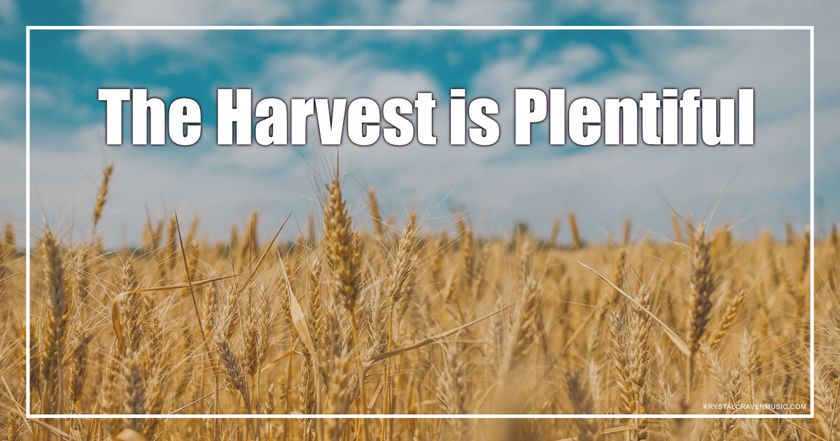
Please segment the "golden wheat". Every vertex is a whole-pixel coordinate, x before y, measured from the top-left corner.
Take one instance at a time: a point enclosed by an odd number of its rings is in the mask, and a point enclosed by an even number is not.
[[[279,224],[268,241],[260,231],[260,213],[252,213],[246,228],[232,227],[229,240],[216,244],[202,236],[200,217],[194,219],[183,237],[176,213],[146,220],[137,248],[104,249],[95,227],[105,219],[109,184],[120,176],[107,167],[94,202],[91,236],[74,244],[45,229],[33,259],[30,396],[33,413],[167,413],[190,414],[292,413],[437,414],[464,413],[733,413],[727,406],[768,403],[809,404],[809,232],[799,233],[790,225],[782,242],[763,232],[753,240],[740,239],[726,223],[716,230],[673,213],[674,242],[633,237],[630,219],[622,221],[619,243],[583,240],[575,213],[568,212],[569,242],[561,241],[559,216],[546,237],[537,237],[523,224],[509,237],[484,236],[463,211],[455,212],[454,231],[430,231],[412,211],[399,223],[394,213],[383,213],[374,189],[367,192],[371,229],[357,227],[338,169],[324,184],[320,232],[311,213],[295,241],[278,241]],[[817,333],[816,420],[649,420],[638,418],[607,420],[551,420],[487,423],[462,419],[280,420],[177,420],[173,419],[29,420],[24,419],[23,258],[16,248],[14,228],[8,227],[0,254],[0,303],[5,332],[0,355],[13,362],[0,367],[5,439],[251,439],[322,440],[425,439],[730,439],[836,439],[840,421],[840,354],[827,348],[840,346],[840,304],[835,295],[840,245],[837,232],[817,242]],[[808,413],[807,407],[779,412]]]

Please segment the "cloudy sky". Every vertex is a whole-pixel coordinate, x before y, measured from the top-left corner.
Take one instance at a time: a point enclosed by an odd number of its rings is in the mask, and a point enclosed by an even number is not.
[[[523,32],[125,32],[36,31],[32,35],[32,209],[35,229],[47,224],[66,232],[85,231],[102,167],[111,161],[117,166],[103,232],[109,243],[136,242],[147,212],[157,217],[175,210],[185,218],[200,212],[204,233],[211,237],[225,236],[232,222],[243,223],[253,209],[261,212],[266,223],[277,223],[292,212],[295,230],[317,206],[318,181],[333,160],[336,149],[311,145],[304,148],[219,147],[214,144],[214,95],[217,87],[252,87],[256,96],[411,96],[420,90],[433,91],[438,98],[438,147],[340,146],[347,191],[357,215],[365,214],[365,189],[376,187],[385,211],[402,215],[416,207],[433,226],[451,225],[451,209],[462,206],[479,229],[492,233],[507,232],[516,220],[528,221],[535,232],[547,232],[554,217],[574,209],[587,239],[598,240],[619,229],[623,218],[633,218],[637,235],[669,236],[669,205],[698,219],[719,201],[713,222],[732,222],[743,235],[762,227],[778,232],[787,219],[801,226],[808,222],[808,34],[804,32],[585,32],[581,31]],[[817,88],[816,110],[818,225],[838,220],[840,155],[837,151],[840,86],[832,83],[840,66],[830,44],[839,37],[828,21],[840,8],[828,2],[815,2],[811,12],[786,2],[774,8],[728,2],[704,3],[702,9],[671,2],[610,2],[609,8],[584,0],[538,4],[508,1],[356,1],[336,9],[320,2],[238,2],[174,0],[138,3],[88,0],[48,9],[0,0],[0,103],[6,111],[0,114],[0,217],[23,227],[24,24],[813,24],[817,26]],[[512,90],[516,87],[565,87],[571,96],[633,96],[667,87],[701,87],[707,96],[733,96],[739,86],[756,88],[756,147],[748,149],[548,147],[539,135],[531,147],[512,147]],[[104,106],[96,100],[96,89],[103,86],[144,87],[166,100],[187,95],[202,103],[206,135],[192,148],[104,147]],[[470,96],[494,96],[502,107],[502,141],[491,149],[447,147],[445,98],[450,87],[467,87]]]

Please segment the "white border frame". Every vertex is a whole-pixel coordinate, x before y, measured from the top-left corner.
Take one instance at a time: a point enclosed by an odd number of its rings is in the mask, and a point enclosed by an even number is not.
[[[26,417],[42,419],[131,419],[146,418],[169,419],[439,419],[615,419],[619,418],[670,419],[714,419],[727,418],[750,419],[814,419],[814,385],[815,360],[814,333],[814,295],[815,291],[814,246],[815,237],[814,220],[814,26],[356,26],[352,25],[302,26],[100,26],[80,25],[76,26],[26,26],[26,115],[25,132],[26,154],[26,236],[25,245],[26,267]],[[809,246],[810,298],[810,392],[809,413],[805,414],[267,414],[35,414],[31,413],[30,386],[30,280],[31,240],[30,167],[30,32],[51,30],[100,31],[268,31],[276,30],[293,31],[316,31],[320,30],[337,31],[517,31],[702,31],[808,31],[810,39],[810,162],[810,242]]]

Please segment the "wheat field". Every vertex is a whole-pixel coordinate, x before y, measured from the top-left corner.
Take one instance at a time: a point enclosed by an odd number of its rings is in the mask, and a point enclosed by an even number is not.
[[[574,212],[561,215],[545,238],[520,225],[507,237],[480,236],[466,214],[454,212],[450,228],[431,232],[418,214],[381,213],[374,189],[369,191],[365,217],[346,205],[339,170],[322,180],[321,213],[313,213],[294,241],[277,239],[290,225],[261,225],[257,212],[244,227],[233,226],[228,240],[217,244],[202,237],[200,219],[149,219],[137,248],[104,249],[98,233],[114,169],[110,166],[103,171],[87,238],[72,243],[58,230],[38,231],[32,239],[31,403],[33,413],[156,414],[556,414],[809,413],[810,328],[809,232],[788,225],[785,239],[761,232],[748,241],[736,237],[725,223],[714,230],[674,212],[672,237],[635,239],[629,219],[620,234],[599,244],[582,239]],[[816,419],[544,419],[494,420],[438,418],[366,419],[25,419],[24,259],[15,230],[8,226],[0,253],[0,307],[3,337],[0,341],[0,401],[5,439],[235,440],[254,439],[313,440],[622,440],[837,440],[840,382],[840,308],[836,288],[840,247],[837,231],[816,243]],[[747,408],[754,403],[795,405],[790,408]]]

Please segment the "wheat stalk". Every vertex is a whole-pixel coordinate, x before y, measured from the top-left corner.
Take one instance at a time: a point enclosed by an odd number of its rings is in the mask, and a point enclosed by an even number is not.
[[[102,179],[94,206],[93,217],[93,230],[95,231],[97,226],[101,220],[105,204],[106,205],[109,188],[111,178],[114,168],[113,164],[109,164],[103,171]]]
[[[45,263],[44,271],[50,311],[47,320],[43,360],[42,365],[45,388],[42,396],[45,400],[45,409],[47,413],[60,413],[64,410],[63,403],[64,392],[63,385],[63,365],[67,336],[69,332],[69,317],[71,300],[65,287],[64,265],[61,250],[58,240],[48,228],[44,233],[42,246]]]
[[[705,232],[704,226],[700,223],[694,231],[694,238],[692,242],[692,254],[690,280],[690,289],[688,304],[688,328],[686,342],[690,351],[686,373],[686,396],[690,398],[694,371],[694,358],[708,325],[712,306],[711,296],[718,283],[713,271],[710,244]]]
[[[576,250],[583,248],[583,242],[580,235],[576,216],[574,212],[570,211],[568,214],[568,222],[572,238],[572,249]]]

